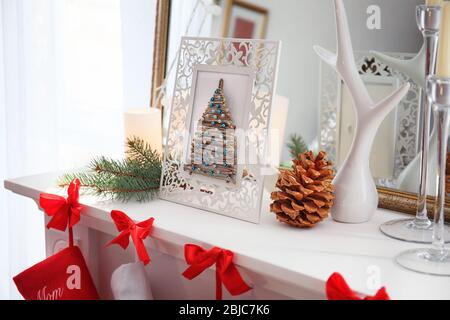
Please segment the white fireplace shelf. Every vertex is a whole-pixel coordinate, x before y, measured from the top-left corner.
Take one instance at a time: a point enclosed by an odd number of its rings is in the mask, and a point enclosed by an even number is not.
[[[264,198],[261,224],[253,224],[161,200],[156,200],[146,203],[123,203],[104,200],[89,196],[81,196],[80,202],[87,207],[82,216],[81,225],[90,230],[114,236],[118,234],[109,214],[112,209],[122,210],[137,222],[151,217],[155,218],[154,230],[150,240],[145,241],[150,254],[158,252],[177,258],[183,267],[183,246],[187,243],[194,243],[207,248],[217,246],[231,250],[235,253],[235,261],[244,277],[251,285],[277,294],[281,297],[298,299],[309,298],[324,298],[325,282],[333,272],[339,272],[345,277],[352,288],[363,294],[373,294],[378,281],[386,287],[392,299],[450,299],[450,277],[440,277],[421,274],[406,270],[395,263],[394,258],[401,251],[421,246],[391,239],[380,233],[378,226],[387,220],[403,217],[400,214],[380,209],[369,223],[355,225],[338,223],[329,219],[312,229],[306,230],[295,229],[278,223],[273,214],[269,212],[269,198],[267,193]],[[38,202],[40,192],[65,193],[55,187],[57,173],[50,173],[5,180],[5,189]],[[213,288],[213,279],[208,282]],[[267,298],[274,295],[262,295]]]

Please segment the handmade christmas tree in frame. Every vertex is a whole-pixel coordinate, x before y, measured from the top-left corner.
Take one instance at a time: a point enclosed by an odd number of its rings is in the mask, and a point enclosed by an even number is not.
[[[267,143],[269,117],[275,88],[280,42],[263,40],[223,39],[183,37],[181,42],[179,55],[162,170],[160,198],[247,221],[258,223],[260,219],[261,203],[266,162],[265,152]]]
[[[208,102],[204,112],[198,121],[197,127],[192,141],[190,155],[190,160],[189,164],[184,165],[184,169],[191,174],[198,174],[226,181],[228,183],[236,183],[237,147],[235,132],[236,128],[231,115],[224,92],[224,80],[220,79],[218,87]]]

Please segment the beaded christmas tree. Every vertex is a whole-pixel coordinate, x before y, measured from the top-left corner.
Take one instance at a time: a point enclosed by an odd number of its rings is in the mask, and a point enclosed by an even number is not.
[[[183,168],[191,174],[193,173],[224,180],[228,183],[236,183],[236,145],[235,131],[236,127],[233,122],[224,94],[223,88],[224,82],[221,78],[218,88],[215,91],[198,123],[191,146],[191,150],[190,163],[185,165]]]

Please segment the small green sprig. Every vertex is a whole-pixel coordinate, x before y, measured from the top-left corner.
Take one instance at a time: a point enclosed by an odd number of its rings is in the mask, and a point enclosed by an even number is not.
[[[301,136],[296,134],[292,134],[289,138],[289,140],[287,144],[286,144],[289,150],[292,159],[297,159],[298,155],[304,153],[308,151],[308,147]]]
[[[59,180],[58,184],[62,187],[67,187],[74,178],[78,178],[83,191],[87,193],[106,197],[124,202],[135,200],[141,202],[147,201],[152,199],[158,194],[160,183],[161,169],[162,167],[161,158],[157,151],[152,149],[150,145],[137,137],[127,139],[127,158],[123,160],[116,160],[105,157],[94,158],[88,166],[88,170],[83,172],[73,173],[63,175]]]

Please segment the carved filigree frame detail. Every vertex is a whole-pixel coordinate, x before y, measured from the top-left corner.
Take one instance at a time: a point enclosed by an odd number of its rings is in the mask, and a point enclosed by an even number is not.
[[[194,175],[188,178],[182,174],[184,137],[181,133],[186,127],[186,123],[189,113],[190,103],[193,92],[192,82],[194,66],[199,65],[246,67],[251,68],[256,75],[253,88],[250,109],[248,127],[255,137],[247,137],[248,140],[267,135],[270,110],[275,88],[277,68],[279,56],[279,42],[260,40],[224,39],[183,37],[181,41],[181,49],[179,57],[175,83],[167,142],[164,155],[160,194],[161,198],[167,200],[210,211],[251,222],[258,223],[260,219],[261,203],[264,177],[261,172],[266,144],[266,139],[255,141],[258,145],[259,164],[246,165],[246,170],[239,187],[227,187],[220,184],[207,184],[201,179],[197,179]]]

